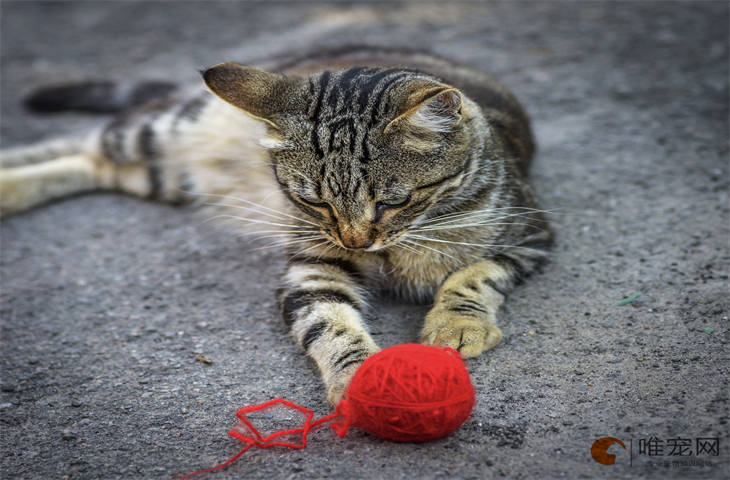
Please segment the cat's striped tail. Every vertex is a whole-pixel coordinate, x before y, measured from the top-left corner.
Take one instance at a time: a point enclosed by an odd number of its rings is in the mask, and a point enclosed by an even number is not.
[[[67,111],[79,111],[91,113],[117,113],[144,104],[151,100],[167,96],[173,93],[177,88],[176,84],[164,81],[146,81],[135,83],[126,83],[103,80],[92,80],[75,83],[52,85],[38,89],[25,98],[24,103],[30,110],[43,113]]]

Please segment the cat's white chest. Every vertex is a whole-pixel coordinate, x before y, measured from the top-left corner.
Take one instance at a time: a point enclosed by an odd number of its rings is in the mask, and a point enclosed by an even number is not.
[[[442,261],[437,255],[426,254],[419,254],[408,252],[389,251],[387,255],[380,255],[372,257],[364,265],[367,272],[367,276],[381,288],[415,300],[430,301],[438,289],[454,270],[454,266],[449,262]]]

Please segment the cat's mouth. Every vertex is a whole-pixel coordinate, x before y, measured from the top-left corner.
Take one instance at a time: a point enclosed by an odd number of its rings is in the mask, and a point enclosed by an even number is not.
[[[345,250],[355,252],[373,252],[379,250],[385,247],[384,246],[379,239],[374,239],[374,240],[365,245],[359,246],[348,246],[340,242],[335,242],[337,246]]]
[[[408,240],[409,228],[403,228],[389,231],[381,231],[374,233],[372,237],[359,242],[353,242],[347,243],[342,239],[337,230],[329,230],[322,229],[321,233],[332,245],[349,252],[374,252],[396,247],[400,249],[412,251],[415,250],[408,244],[412,243]]]
[[[394,247],[401,247],[405,250],[413,250],[406,245],[410,242],[405,241],[408,234],[408,229],[399,231],[391,235],[384,235],[376,237],[369,245],[354,248],[345,246],[341,242],[333,241],[341,248],[348,251],[359,252],[372,252],[379,251]]]
[[[323,232],[326,238],[334,245],[344,250],[354,252],[372,252],[380,250],[386,247],[378,236],[372,238],[359,244],[355,244],[353,243],[347,244],[340,238],[336,235],[330,232]]]

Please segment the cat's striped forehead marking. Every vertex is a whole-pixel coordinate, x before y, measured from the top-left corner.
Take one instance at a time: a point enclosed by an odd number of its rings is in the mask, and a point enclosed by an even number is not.
[[[311,123],[311,143],[317,157],[322,163],[319,180],[328,187],[332,196],[337,197],[344,194],[356,195],[367,175],[366,165],[372,160],[369,142],[371,130],[390,110],[391,92],[398,84],[408,79],[426,79],[423,75],[416,71],[398,68],[355,67],[345,71],[339,72],[327,70],[309,79],[310,104],[308,112]]]

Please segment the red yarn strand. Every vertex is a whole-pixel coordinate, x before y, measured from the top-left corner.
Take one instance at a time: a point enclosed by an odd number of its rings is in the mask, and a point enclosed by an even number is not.
[[[255,445],[253,444],[249,444],[233,456],[221,464],[214,467],[198,470],[188,474],[181,478],[180,480],[187,480],[187,479],[200,474],[210,472],[221,469],[229,465],[234,462],[242,455],[247,451]]]
[[[259,404],[241,408],[235,413],[239,421],[238,426],[230,430],[227,434],[248,445],[221,464],[214,467],[199,470],[186,475],[179,480],[185,480],[196,475],[209,472],[223,468],[231,464],[252,447],[256,446],[260,448],[282,447],[294,449],[301,449],[306,448],[308,434],[340,416],[338,412],[323,417],[313,422],[312,421],[314,415],[312,411],[285,399],[278,398]],[[282,405],[305,415],[304,424],[300,427],[277,431],[264,437],[247,417],[247,413],[267,410],[277,405]],[[301,443],[296,443],[276,440],[280,438],[301,433]],[[247,435],[240,430],[243,425],[252,436]]]

